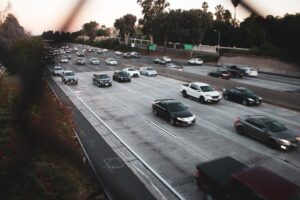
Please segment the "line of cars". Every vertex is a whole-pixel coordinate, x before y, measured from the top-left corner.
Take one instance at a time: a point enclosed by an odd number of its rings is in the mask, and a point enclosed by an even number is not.
[[[258,75],[258,71],[253,68],[248,66],[246,67],[241,67],[241,68],[235,65],[223,65],[218,67],[220,68],[216,70],[214,70],[208,73],[208,76],[230,80],[228,79],[233,78],[243,78],[244,76],[251,77],[257,77]]]

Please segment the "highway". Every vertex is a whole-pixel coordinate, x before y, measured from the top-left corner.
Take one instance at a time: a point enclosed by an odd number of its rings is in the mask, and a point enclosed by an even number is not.
[[[287,152],[270,149],[265,145],[244,136],[238,135],[233,128],[233,124],[237,116],[251,114],[267,115],[280,121],[293,131],[300,135],[300,113],[265,103],[258,107],[246,107],[239,104],[223,100],[218,104],[201,104],[195,100],[183,98],[179,91],[181,81],[162,76],[133,78],[131,83],[123,83],[113,82],[113,86],[108,88],[97,88],[92,83],[92,74],[98,72],[105,72],[111,76],[113,71],[128,66],[140,66],[146,64],[150,64],[151,58],[125,60],[109,52],[102,55],[87,53],[87,59],[94,56],[100,58],[101,64],[97,66],[88,64],[81,66],[73,64],[77,55],[73,55],[71,63],[60,65],[65,69],[73,70],[78,77],[79,83],[74,86],[64,85],[59,77],[53,77],[57,84],[77,107],[86,118],[105,139],[111,146],[118,146],[120,139],[133,150],[140,159],[148,165],[166,182],[186,200],[201,199],[201,193],[198,189],[193,179],[193,175],[196,164],[229,155],[250,166],[261,165],[281,175],[300,186],[300,149]],[[187,127],[173,127],[167,122],[154,116],[151,109],[151,103],[156,99],[163,99],[166,98],[173,98],[185,104],[197,118],[195,125]],[[162,185],[155,180],[149,182],[149,177],[142,174],[149,174],[149,170],[130,162],[134,156],[121,149],[116,149],[117,154],[129,165],[140,179],[156,192],[155,196],[159,199],[171,199],[170,195]],[[281,77],[277,80],[273,75],[260,75],[260,78],[231,79],[235,81],[244,81],[272,89],[289,90],[296,91],[300,83],[293,79]],[[185,66],[183,70],[195,73],[205,74],[212,68],[208,66]],[[121,64],[115,66],[107,66],[103,61],[108,57],[117,57]],[[108,130],[103,130],[102,121],[115,133],[117,137],[104,134]]]

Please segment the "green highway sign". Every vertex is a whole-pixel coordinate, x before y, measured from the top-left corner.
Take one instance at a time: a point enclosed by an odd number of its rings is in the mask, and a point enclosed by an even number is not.
[[[191,44],[184,44],[184,50],[192,50],[193,49],[193,45]]]
[[[156,44],[149,44],[148,47],[149,50],[154,51],[156,50],[157,46]]]

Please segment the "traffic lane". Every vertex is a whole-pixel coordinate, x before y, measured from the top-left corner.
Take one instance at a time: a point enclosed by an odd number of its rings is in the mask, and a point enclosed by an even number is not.
[[[287,166],[280,162],[285,154],[277,151],[274,151],[263,145],[248,138],[242,137],[236,134],[232,128],[232,124],[236,116],[225,116],[224,113],[217,113],[213,116],[211,115],[212,109],[205,110],[210,107],[208,106],[201,105],[199,109],[199,103],[188,100],[187,103],[195,114],[199,117],[195,126],[189,127],[186,129],[179,129],[170,125],[162,120],[154,118],[155,122],[159,124],[164,130],[168,130],[182,141],[183,141],[186,146],[192,147],[194,151],[200,152],[209,158],[216,156],[218,157],[227,155],[231,155],[247,163],[252,164],[250,161],[259,159],[259,164],[265,165],[269,168],[274,168],[277,173],[282,174],[288,174],[289,179],[296,182],[294,175],[300,173],[292,167],[292,164],[298,166],[298,163],[288,160],[287,162],[291,163],[291,166]],[[157,88],[155,87],[142,88],[139,84],[119,84],[122,88],[122,92],[115,94],[110,98],[109,102],[113,101],[115,106],[119,104],[121,109],[127,108],[132,111],[145,112],[144,117],[149,117],[153,118],[149,106],[152,100],[151,97],[152,96],[150,88]],[[160,91],[154,93],[161,98],[168,96],[170,99],[176,92],[167,87],[165,91],[169,91],[170,89],[170,94],[166,92],[162,95]],[[128,124],[132,123],[135,112],[127,120],[126,116],[121,120],[126,120],[124,124]],[[141,78],[133,79],[133,83],[143,80]],[[133,139],[132,144],[138,146],[132,136],[127,139]],[[218,124],[217,126],[211,123],[214,118]],[[147,90],[147,95],[141,93],[140,91],[144,91]],[[294,157],[299,157],[299,151]],[[202,119],[204,116],[209,116],[211,117]],[[110,113],[110,116],[114,116],[115,113]],[[137,100],[139,95],[142,100]],[[122,99],[122,102],[118,102],[118,99]],[[242,109],[238,107],[236,112]],[[118,117],[115,121],[121,121]],[[134,132],[139,133],[140,129]],[[182,101],[187,101],[187,99],[182,99]],[[219,122],[223,120],[225,124]],[[162,82],[161,80],[153,82]],[[126,130],[130,128],[126,126]],[[120,124],[117,125],[119,129]],[[137,118],[140,119],[141,115]],[[127,94],[125,99],[125,93]],[[196,106],[192,105],[196,103]],[[248,113],[247,109],[245,112]],[[136,125],[141,123],[138,122]],[[176,97],[180,98],[181,96]]]
[[[231,155],[245,162],[245,163],[254,165],[257,164],[263,165],[275,171],[275,172],[287,177],[298,184],[300,184],[299,179],[293,175],[299,174],[300,164],[299,149],[288,153],[275,150],[273,150],[263,144],[261,144],[249,138],[237,135],[233,127],[233,123],[237,115],[229,112],[223,112],[224,105],[220,104],[217,104],[218,108],[212,106],[202,105],[197,102],[188,100],[187,103],[182,97],[181,101],[185,102],[196,116],[199,116],[197,120],[197,125],[190,127],[182,136],[182,132],[176,132],[180,129],[171,126],[167,123],[163,121],[163,128],[168,129],[174,134],[187,142],[188,145],[196,146],[201,144],[202,148],[197,151],[200,152],[205,152],[206,155],[222,156]],[[262,114],[274,117],[268,113],[258,112],[256,110],[252,111],[247,107],[234,104],[236,113],[243,114]],[[208,135],[213,136],[213,140],[202,138],[203,134],[200,130],[203,130],[203,126],[216,133],[220,136],[230,140],[230,142],[219,141],[219,138],[215,138],[216,134],[214,135],[210,133]],[[135,93],[139,94],[139,91],[147,91],[147,95],[143,94],[139,95],[145,100],[149,99],[149,105],[152,100],[150,99],[152,95],[150,88],[146,88],[143,90],[139,87],[137,87]],[[294,123],[293,118],[295,114],[299,117],[299,113],[293,112],[289,119],[285,121],[293,125],[299,130],[300,125],[299,121]],[[176,97],[171,95],[177,93],[170,88],[167,90],[163,91],[170,91],[172,94],[168,94],[168,92],[164,92],[164,94],[158,98],[166,97],[171,98]],[[142,109],[135,101],[132,105],[132,110],[138,110]],[[271,111],[278,109],[270,104],[268,109]],[[123,104],[128,105],[135,100],[134,99],[130,99]],[[225,107],[231,107],[232,102],[225,102]],[[236,146],[236,143],[241,144],[242,148]],[[209,146],[206,152],[205,150],[205,144]],[[208,142],[203,144],[201,142],[203,139]],[[132,89],[131,85],[124,85],[129,87]],[[233,149],[228,150],[228,146]],[[283,120],[285,118],[280,118],[279,120]],[[213,141],[215,143],[210,143],[209,141]],[[160,83],[163,81],[155,81]],[[157,92],[153,92],[158,96]],[[134,95],[135,99],[138,95]],[[197,104],[195,106],[190,104]],[[210,113],[216,113],[213,115]]]
[[[230,81],[252,85],[264,88],[273,89],[271,90],[290,91],[298,91],[300,88],[300,80],[295,79],[287,77],[276,76],[272,75],[268,75],[259,73],[258,77],[252,77],[234,78],[230,79]],[[210,71],[217,70],[218,68],[219,67],[209,66],[183,66],[183,71],[200,75],[207,76]]]
[[[142,198],[152,200],[156,199],[148,190],[142,182],[136,176],[120,159],[114,151],[112,147],[107,144],[101,137],[94,128],[87,120],[79,110],[70,100],[57,85],[50,79],[50,83],[59,97],[61,101],[68,104],[72,109],[74,115],[74,119],[78,127],[76,131],[79,138],[84,147],[85,152],[87,152],[89,161],[91,162],[93,169],[96,174],[98,179],[106,193],[110,198],[115,199],[134,199],[138,200]],[[130,182],[130,185],[127,183]]]
[[[199,154],[186,148],[186,146],[175,140],[172,140],[170,136],[160,129],[145,121],[142,116],[148,115],[153,117],[149,109],[145,110],[147,112],[141,116],[137,116],[133,111],[128,110],[120,101],[120,99],[135,99],[136,93],[130,93],[120,84],[114,82],[112,88],[98,88],[93,86],[88,79],[91,74],[83,73],[78,74],[84,80],[77,87],[69,87],[58,83],[67,94],[67,87],[71,89],[102,119],[132,148],[153,168],[172,185],[179,191],[186,194],[186,199],[200,199],[200,194],[197,187],[194,183],[192,175],[193,175],[194,166],[199,162],[206,161]],[[143,104],[143,101],[137,102]],[[117,93],[121,96],[116,96]],[[141,106],[145,107],[146,105]]]

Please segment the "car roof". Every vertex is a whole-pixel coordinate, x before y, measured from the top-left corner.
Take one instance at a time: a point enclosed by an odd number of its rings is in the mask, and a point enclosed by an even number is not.
[[[75,73],[73,71],[69,70],[65,70],[64,73]]]
[[[202,86],[208,86],[210,85],[202,82],[193,82],[190,84],[194,84],[201,87]]]
[[[239,172],[235,174],[233,174],[233,177],[237,180],[261,195],[266,199],[275,200],[281,200],[286,199],[284,200],[290,199],[295,196],[295,195],[300,193],[300,188],[296,185],[292,183],[284,178],[265,168],[261,167],[254,167],[250,169],[249,169],[245,172]]]
[[[172,99],[160,99],[158,100],[153,101],[156,102],[162,102],[167,104],[170,103],[181,103],[179,101]]]

